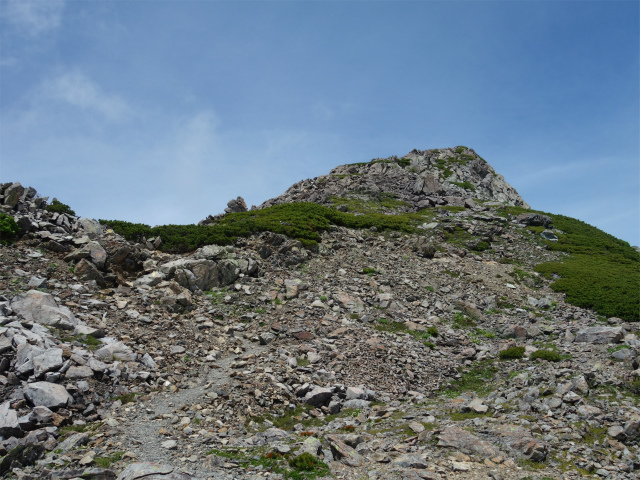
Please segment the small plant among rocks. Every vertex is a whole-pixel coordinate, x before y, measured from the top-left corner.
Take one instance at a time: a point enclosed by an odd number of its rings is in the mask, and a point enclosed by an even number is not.
[[[563,359],[557,351],[551,350],[541,349],[534,352],[530,355],[530,360],[541,359],[546,360],[552,362],[557,362]]]
[[[323,476],[331,474],[329,468],[326,464],[307,452],[305,452],[289,460],[289,466],[295,470],[289,474],[288,477],[293,479],[300,478],[315,478],[318,476]],[[304,476],[300,475],[304,471],[307,475]]]
[[[12,216],[2,213],[0,216],[0,244],[4,245],[11,242],[19,231],[19,227]]]
[[[102,468],[108,468],[114,463],[122,459],[124,452],[114,452],[113,454],[107,457],[97,457],[93,459],[97,467]]]
[[[524,357],[525,347],[521,346],[514,346],[501,351],[499,354],[499,358],[503,360],[518,359]]]
[[[426,333],[427,333],[432,337],[437,337],[439,334],[438,330],[436,326],[431,326],[427,328]]]

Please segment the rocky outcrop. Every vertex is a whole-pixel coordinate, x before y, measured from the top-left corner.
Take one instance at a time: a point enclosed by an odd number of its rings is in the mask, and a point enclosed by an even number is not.
[[[259,208],[290,202],[313,202],[333,207],[342,198],[357,198],[365,200],[377,200],[390,197],[399,203],[387,213],[413,211],[436,206],[457,206],[471,208],[475,205],[474,199],[529,208],[513,187],[473,150],[466,147],[424,150],[414,150],[400,158],[394,156],[384,159],[374,159],[368,163],[347,164],[334,168],[329,174],[296,183],[280,196],[264,202]]]

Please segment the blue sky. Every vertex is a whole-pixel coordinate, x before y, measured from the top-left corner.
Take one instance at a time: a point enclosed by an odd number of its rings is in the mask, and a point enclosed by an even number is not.
[[[0,0],[0,182],[19,181],[68,204],[81,216],[158,224],[192,223],[223,210],[228,200],[240,195],[256,206],[299,180],[327,173],[335,166],[422,149],[470,145],[512,184],[533,208],[577,217],[635,245],[640,245],[640,90],[639,3],[635,1],[196,1],[143,1]]]

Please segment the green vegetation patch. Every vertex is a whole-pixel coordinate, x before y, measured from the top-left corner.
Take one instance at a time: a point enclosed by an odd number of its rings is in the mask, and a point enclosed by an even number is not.
[[[320,240],[320,232],[329,230],[331,224],[356,229],[376,227],[379,231],[392,230],[410,233],[415,231],[415,223],[425,220],[422,216],[414,214],[396,215],[385,215],[377,213],[358,215],[342,212],[310,202],[301,202],[278,205],[259,210],[227,214],[211,225],[170,225],[151,227],[147,225],[115,220],[100,220],[100,223],[110,228],[130,241],[139,241],[143,238],[161,237],[163,243],[161,249],[168,252],[190,252],[202,246],[211,244],[226,245],[234,243],[238,237],[247,237],[256,233],[269,231],[301,240],[308,246],[316,245]]]
[[[457,312],[452,319],[453,325],[451,326],[455,329],[474,327],[477,325],[472,318],[459,312]]]
[[[383,213],[389,210],[397,210],[411,205],[407,202],[397,199],[395,194],[387,192],[364,192],[361,194],[355,194],[344,197],[339,197],[333,196],[328,199],[333,206],[346,205],[348,212],[352,212],[366,214],[370,214]]]
[[[557,352],[553,350],[540,349],[534,352],[530,356],[531,360],[539,359],[546,360],[552,362],[557,362],[562,360],[562,356]]]
[[[543,286],[543,280],[538,276],[525,271],[517,267],[514,267],[513,271],[507,274],[512,277],[517,284],[521,284],[523,283],[532,287],[539,288]]]
[[[506,349],[499,352],[499,358],[503,360],[516,359],[524,357],[525,347],[521,346],[513,346],[515,347],[510,347]]]
[[[271,451],[267,452],[265,447],[250,449],[224,448],[210,450],[207,454],[214,455],[234,461],[242,468],[246,469],[251,467],[281,475],[286,479],[297,480],[312,480],[317,478],[331,475],[328,465],[306,452],[296,456],[289,454],[282,454]]]
[[[75,216],[75,212],[67,205],[63,203],[58,201],[57,199],[53,199],[51,204],[47,205],[46,209],[47,211],[61,214],[65,214]]]
[[[462,421],[481,417],[486,416],[486,414],[473,411],[468,411],[470,412],[451,412],[450,415],[451,420],[456,421]]]
[[[408,334],[419,340],[427,340],[434,336],[438,336],[438,331],[436,327],[430,327],[424,331],[411,329],[403,322],[395,322],[382,318],[374,326],[375,330],[396,334]],[[429,348],[434,348],[430,346]]]
[[[0,244],[5,245],[13,241],[16,235],[20,231],[19,227],[12,216],[1,212],[0,217]]]
[[[95,465],[100,468],[108,468],[114,463],[122,459],[124,452],[115,452],[111,455],[106,457],[98,457],[94,458]]]
[[[444,158],[434,159],[435,165],[443,174],[444,178],[450,177],[453,173],[453,169],[457,166],[466,165],[469,161],[474,159],[474,157],[470,155],[462,154],[466,147],[460,147],[455,150],[457,155],[453,157],[448,157]]]
[[[449,182],[451,183],[462,188],[466,190],[470,190],[474,192],[476,191],[475,187],[472,183],[468,181],[463,181],[465,182]]]
[[[494,380],[499,369],[494,365],[494,360],[488,359],[476,362],[471,368],[466,369],[460,366],[458,370],[461,374],[461,378],[454,380],[448,385],[443,386],[440,390],[440,393],[448,397],[456,397],[465,392],[473,391],[479,394],[483,394],[488,392],[495,388],[495,384]]]
[[[251,420],[258,424],[262,424],[267,420],[273,424],[276,428],[289,431],[293,431],[296,424],[302,424],[305,428],[314,427],[319,427],[329,423],[337,418],[341,418],[357,416],[361,411],[357,409],[342,409],[339,413],[317,417],[312,416],[307,413],[315,408],[307,404],[296,405],[295,410],[290,410],[280,415],[274,414],[266,414],[262,416],[254,417]]]
[[[578,306],[592,309],[602,315],[609,317],[614,316],[630,321],[640,321],[640,253],[634,250],[629,244],[586,223],[569,217],[515,207],[504,207],[497,212],[505,216],[523,213],[541,213],[552,218],[553,226],[560,231],[557,243],[539,239],[549,250],[568,253],[568,257],[562,261],[542,263],[536,266],[535,270],[547,278],[556,280],[551,284],[552,290],[566,293],[566,301]]]

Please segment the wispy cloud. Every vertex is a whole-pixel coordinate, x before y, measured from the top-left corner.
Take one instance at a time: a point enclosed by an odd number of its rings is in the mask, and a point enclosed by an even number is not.
[[[612,159],[608,158],[596,158],[590,160],[565,163],[557,163],[550,165],[540,165],[540,163],[532,164],[529,169],[524,168],[520,165],[517,172],[508,172],[508,176],[507,180],[515,184],[531,185],[535,185],[543,182],[547,183],[551,181],[566,181],[566,175],[572,178],[592,172],[594,170],[600,169],[612,163]],[[505,172],[505,177],[507,177],[507,172]]]
[[[120,120],[132,111],[127,103],[118,96],[104,91],[102,87],[80,71],[71,71],[59,75],[46,81],[42,84],[40,92],[45,98],[63,102],[71,106],[96,112],[111,120]]]
[[[63,11],[65,6],[65,0],[2,0],[3,17],[15,28],[31,36],[35,36],[55,30],[61,25]]]

